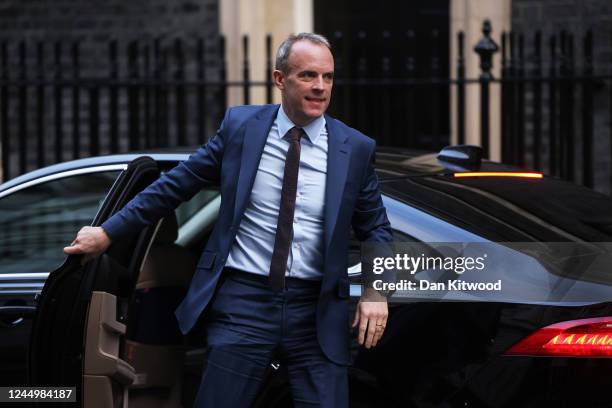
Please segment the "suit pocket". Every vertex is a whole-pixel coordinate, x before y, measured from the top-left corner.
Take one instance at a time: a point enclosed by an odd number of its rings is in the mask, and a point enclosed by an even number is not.
[[[350,286],[348,280],[342,279],[341,278],[338,282],[337,289],[337,296],[340,298],[346,298],[350,297],[350,293],[349,292]]]
[[[214,264],[214,262],[216,258],[217,253],[215,252],[208,251],[204,251],[198,263],[197,268],[200,269],[211,269]]]

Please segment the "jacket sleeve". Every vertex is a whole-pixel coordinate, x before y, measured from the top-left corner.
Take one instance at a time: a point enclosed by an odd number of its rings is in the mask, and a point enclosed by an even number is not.
[[[204,185],[218,185],[220,180],[221,162],[223,157],[227,127],[229,126],[231,109],[228,109],[222,122],[216,134],[185,161],[180,163],[173,169],[161,175],[158,179],[137,195],[121,210],[106,221],[101,226],[113,241],[124,236],[135,234],[144,227],[152,224],[172,211],[183,202],[188,200],[202,189]]]
[[[362,244],[362,284],[366,287],[373,287],[373,281],[380,280],[387,282],[396,282],[396,270],[385,270],[382,275],[373,273],[371,261],[372,256],[394,257],[392,231],[382,199],[378,181],[374,168],[375,158],[375,142],[372,148],[357,201],[352,220],[353,229],[358,240],[367,244]],[[385,297],[391,296],[389,291],[378,292]]]
[[[359,241],[387,242],[392,241],[392,232],[385,208],[383,204],[378,181],[374,168],[375,160],[375,143],[373,143],[371,149],[368,161],[361,184],[352,219],[352,226],[356,236]]]

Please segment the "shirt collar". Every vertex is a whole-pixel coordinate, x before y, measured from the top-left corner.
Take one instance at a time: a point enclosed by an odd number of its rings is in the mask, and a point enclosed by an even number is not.
[[[313,145],[319,136],[323,128],[326,124],[325,118],[323,114],[322,116],[318,117],[302,128]],[[292,128],[296,126],[289,118],[286,114],[284,110],[282,104],[278,111],[276,119],[279,133],[279,137],[284,137],[288,131]]]

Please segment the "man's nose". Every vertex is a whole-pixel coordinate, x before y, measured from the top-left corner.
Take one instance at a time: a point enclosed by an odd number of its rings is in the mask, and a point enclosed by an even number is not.
[[[313,89],[318,90],[323,90],[324,88],[324,81],[322,75],[318,75],[314,81],[313,85]]]

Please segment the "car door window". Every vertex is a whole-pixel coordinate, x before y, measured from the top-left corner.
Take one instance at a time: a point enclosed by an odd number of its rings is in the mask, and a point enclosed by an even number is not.
[[[59,266],[65,257],[62,248],[70,243],[80,228],[91,223],[101,203],[120,171],[101,172],[80,174],[56,179],[19,190],[0,199],[0,274],[49,272]]]

